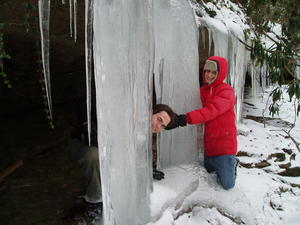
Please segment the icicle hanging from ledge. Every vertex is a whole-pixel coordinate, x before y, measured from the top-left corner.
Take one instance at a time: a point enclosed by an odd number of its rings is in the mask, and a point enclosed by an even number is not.
[[[73,7],[73,0],[69,0],[69,21],[70,33],[70,37],[74,36],[73,35],[73,9],[72,11]]]
[[[85,53],[86,73],[86,90],[87,100],[86,98],[87,104],[87,112],[88,132],[88,137],[89,143],[90,145],[91,125],[91,82],[93,71],[92,65],[93,61],[92,59],[93,55],[93,48],[92,50],[93,44],[93,8],[94,0],[85,0]]]
[[[70,37],[73,37],[75,42],[76,42],[77,38],[77,15],[76,17],[77,11],[77,0],[69,0],[69,6],[70,20],[69,18],[70,22]]]
[[[74,0],[73,5],[73,18],[74,18],[73,22],[74,32],[74,42],[76,42],[77,38],[77,0]]]
[[[49,47],[50,43],[49,36],[49,27],[50,19],[49,21],[50,15],[50,0],[39,0],[38,4],[39,10],[39,22],[41,38],[41,45],[42,57],[43,71],[44,77],[47,96],[47,100],[48,104],[49,114],[52,121],[52,108],[51,89],[50,76],[49,55]]]

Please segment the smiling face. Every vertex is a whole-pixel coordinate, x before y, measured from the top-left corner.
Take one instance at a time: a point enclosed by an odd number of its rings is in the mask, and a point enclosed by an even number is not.
[[[206,60],[204,67],[204,75],[205,81],[208,85],[209,84],[213,83],[216,79],[218,75],[218,70],[219,72],[218,68],[219,68],[217,61],[211,60]]]
[[[159,132],[167,126],[171,121],[171,119],[167,112],[163,111],[161,111],[157,113],[152,115],[151,125],[152,133],[157,133]]]
[[[216,71],[206,70],[204,72],[205,77],[205,81],[209,84],[213,83],[216,79],[218,74],[217,73]]]

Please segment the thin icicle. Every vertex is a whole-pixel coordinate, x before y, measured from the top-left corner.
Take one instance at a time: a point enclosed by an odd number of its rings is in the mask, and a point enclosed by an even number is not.
[[[73,18],[74,18],[73,22],[74,30],[74,40],[76,43],[77,37],[77,0],[74,0],[73,5]]]
[[[92,66],[93,60],[92,62],[93,52],[93,48],[92,50],[93,44],[93,6],[94,0],[85,0],[85,52],[86,72],[86,93],[87,99],[86,97],[87,107],[87,112],[88,132],[88,138],[89,144],[90,146],[91,126],[91,81],[92,75],[93,69],[92,71]]]
[[[69,0],[69,12],[70,16],[69,19],[70,33],[70,37],[73,37],[73,0]]]
[[[62,0],[62,4],[65,4],[65,0]]]
[[[52,120],[52,107],[51,90],[50,77],[49,56],[49,47],[50,43],[49,36],[49,27],[50,19],[49,21],[50,15],[50,0],[39,0],[38,4],[39,8],[39,22],[41,38],[41,45],[42,57],[43,71],[44,77],[47,96],[47,100],[48,104],[49,114]]]
[[[160,104],[162,103],[163,89],[163,82],[164,66],[164,58],[161,58],[159,65],[159,89],[161,90],[160,93],[160,94],[157,100],[157,103]]]
[[[212,33],[210,28],[206,28],[208,29],[209,45],[209,50],[208,54],[210,57],[211,53],[211,49],[212,37]]]

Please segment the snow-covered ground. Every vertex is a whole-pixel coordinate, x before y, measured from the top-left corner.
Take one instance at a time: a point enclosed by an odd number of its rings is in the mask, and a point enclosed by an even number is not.
[[[266,127],[262,123],[249,119],[245,119],[238,126],[240,133],[238,137],[240,154],[239,158],[240,162],[235,188],[225,191],[217,184],[215,174],[210,174],[206,172],[202,165],[196,166],[186,165],[170,168],[164,171],[166,175],[164,180],[154,182],[154,190],[151,197],[152,222],[147,225],[228,225],[243,224],[250,225],[254,224],[265,225],[300,225],[300,177],[279,176],[278,173],[285,171],[285,167],[293,168],[300,167],[300,154],[294,142],[285,135],[284,129],[288,130],[287,123],[294,123],[294,112],[292,103],[288,101],[288,96],[284,95],[281,108],[280,115],[277,119],[267,120]],[[266,90],[263,96],[255,99],[251,98],[245,99],[244,110],[244,117],[259,119],[262,115],[270,90]],[[296,141],[300,142],[300,119],[298,119],[292,133]],[[270,117],[267,110],[264,117]]]

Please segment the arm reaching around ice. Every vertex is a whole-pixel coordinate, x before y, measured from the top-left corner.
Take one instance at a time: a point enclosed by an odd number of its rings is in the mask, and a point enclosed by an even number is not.
[[[189,112],[186,115],[186,119],[188,124],[197,124],[206,122],[211,120],[223,114],[234,107],[235,102],[235,98],[233,90],[228,86],[229,87],[225,88],[219,93],[209,100],[205,106],[205,107]]]

